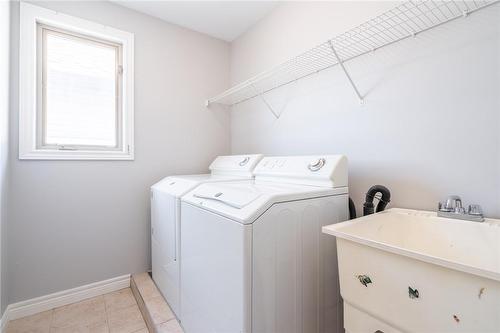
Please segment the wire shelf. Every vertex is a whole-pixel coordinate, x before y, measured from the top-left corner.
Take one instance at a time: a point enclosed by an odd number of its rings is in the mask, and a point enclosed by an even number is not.
[[[344,70],[343,63],[365,54],[428,30],[498,2],[499,0],[473,1],[440,1],[426,0],[424,1],[408,1],[350,30],[327,41],[267,71],[253,77],[233,87],[213,98],[207,100],[207,106],[213,103],[228,105],[235,105],[300,79],[340,64]],[[358,97],[363,100],[347,72],[345,72]]]

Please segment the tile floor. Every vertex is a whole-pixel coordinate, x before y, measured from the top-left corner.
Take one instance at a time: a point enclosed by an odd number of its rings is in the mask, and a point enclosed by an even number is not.
[[[152,331],[174,333],[183,333],[183,331],[169,306],[161,294],[148,273],[143,273],[139,274],[133,274],[131,282],[132,288],[132,292],[137,294],[136,298],[139,303],[139,307],[144,310],[143,315]]]
[[[147,333],[148,330],[137,303],[130,288],[126,288],[118,291],[57,308],[30,316],[11,321],[7,326],[6,333],[126,333]],[[175,318],[165,324],[165,326],[159,329],[164,333],[183,333]]]

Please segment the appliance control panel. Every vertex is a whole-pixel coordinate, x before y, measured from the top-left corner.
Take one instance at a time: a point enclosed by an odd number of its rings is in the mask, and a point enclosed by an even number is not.
[[[259,168],[265,169],[269,169],[271,170],[277,168],[281,168],[285,166],[287,161],[286,157],[280,158],[281,157],[277,157],[273,158],[265,158],[259,166]]]
[[[217,157],[211,164],[209,168],[213,174],[224,174],[233,172],[234,173],[247,173],[250,175],[259,161],[264,157],[260,154],[249,154],[247,155],[243,155],[221,156]]]
[[[254,172],[256,179],[272,181],[310,185],[323,185],[333,187],[347,186],[347,158],[342,155],[318,155],[316,156],[290,156],[264,157],[256,167]]]

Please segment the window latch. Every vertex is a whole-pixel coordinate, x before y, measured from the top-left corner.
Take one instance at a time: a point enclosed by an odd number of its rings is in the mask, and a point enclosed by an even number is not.
[[[61,150],[68,150],[73,151],[77,150],[76,148],[68,146],[59,146],[58,149]]]

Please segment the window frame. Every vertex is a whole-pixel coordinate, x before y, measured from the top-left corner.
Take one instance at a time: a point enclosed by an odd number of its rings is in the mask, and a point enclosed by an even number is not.
[[[134,160],[134,95],[133,80],[134,70],[133,65],[134,37],[132,33],[126,32],[29,4],[20,2],[20,56],[19,133],[19,159],[64,160]],[[115,147],[111,147],[87,145],[52,145],[44,144],[44,117],[45,111],[42,87],[44,53],[42,47],[43,30],[68,35],[73,38],[84,39],[88,41],[117,47],[117,88],[118,96],[116,105],[117,121],[116,132],[117,138]]]

